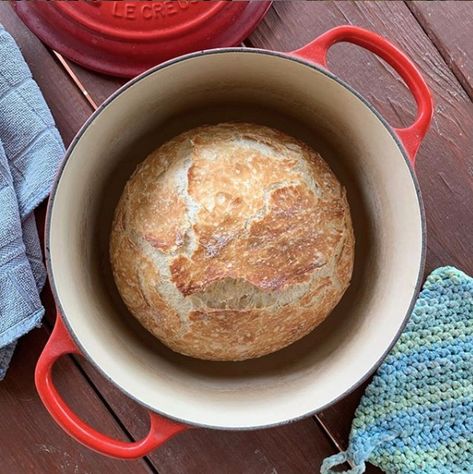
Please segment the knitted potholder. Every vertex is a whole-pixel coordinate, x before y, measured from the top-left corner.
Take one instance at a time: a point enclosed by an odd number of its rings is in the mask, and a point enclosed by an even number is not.
[[[326,459],[321,468],[321,474],[335,473],[332,468],[347,461],[354,467],[345,474],[359,474],[365,472],[365,460],[370,462],[389,474],[473,474],[473,279],[455,268],[444,267],[436,270],[430,275],[425,283],[406,328],[397,343],[380,368],[363,396],[353,421],[348,450]]]

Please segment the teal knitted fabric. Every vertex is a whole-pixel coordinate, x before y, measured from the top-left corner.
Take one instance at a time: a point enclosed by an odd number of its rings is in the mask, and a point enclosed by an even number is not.
[[[408,324],[395,347],[387,357],[368,387],[355,414],[351,432],[348,450],[326,459],[321,468],[321,474],[335,473],[332,468],[347,461],[354,467],[345,474],[362,474],[367,460],[389,474],[473,474],[473,279],[455,268],[444,267],[436,270],[429,276],[418,299]]]

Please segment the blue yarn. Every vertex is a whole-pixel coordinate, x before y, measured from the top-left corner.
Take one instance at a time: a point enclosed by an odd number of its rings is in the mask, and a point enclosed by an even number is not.
[[[355,415],[347,451],[327,458],[320,469],[322,474],[332,473],[335,466],[348,462],[354,467],[344,474],[360,474],[365,472],[365,462],[369,461],[389,474],[473,474],[473,279],[455,268],[445,267],[435,270],[426,280],[407,327],[366,390]]]

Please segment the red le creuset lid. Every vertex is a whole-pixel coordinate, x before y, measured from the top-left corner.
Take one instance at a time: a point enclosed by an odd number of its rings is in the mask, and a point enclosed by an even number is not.
[[[26,25],[43,41],[52,48],[81,65],[102,73],[124,77],[132,77],[161,62],[183,54],[199,50],[238,45],[254,30],[271,5],[271,1],[207,1],[187,0],[165,1],[90,1],[81,0],[77,1],[29,2],[13,2],[14,9]]]

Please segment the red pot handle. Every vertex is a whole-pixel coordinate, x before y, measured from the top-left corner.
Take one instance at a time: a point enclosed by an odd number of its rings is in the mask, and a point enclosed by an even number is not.
[[[150,412],[150,428],[148,433],[142,440],[131,442],[126,442],[113,439],[99,432],[84,422],[71,410],[55,388],[52,378],[52,368],[57,359],[64,355],[73,353],[80,354],[79,350],[71,338],[59,314],[58,314],[54,329],[37,363],[35,373],[35,384],[40,397],[45,406],[58,425],[71,436],[87,447],[102,454],[121,459],[134,459],[145,455],[175,435],[189,428],[188,426],[171,421]]]
[[[428,129],[433,113],[433,102],[431,93],[422,75],[410,59],[401,51],[386,39],[370,31],[356,26],[347,25],[334,28],[326,32],[310,43],[290,54],[316,63],[327,69],[326,64],[328,49],[333,45],[339,42],[347,42],[355,44],[369,50],[383,59],[396,70],[406,83],[414,97],[417,104],[417,116],[414,123],[406,128],[393,128],[404,146],[413,165],[417,151]]]

